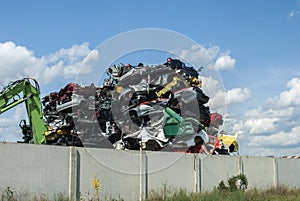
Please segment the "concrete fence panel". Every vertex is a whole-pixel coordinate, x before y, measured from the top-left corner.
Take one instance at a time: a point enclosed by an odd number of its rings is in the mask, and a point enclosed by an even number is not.
[[[63,147],[40,145],[35,145],[11,143],[0,143],[0,192],[2,192],[9,187],[15,192],[39,196],[44,195],[52,199],[58,193],[68,194],[69,160],[69,149]]]
[[[294,159],[282,158],[278,158],[277,161],[277,175],[278,185],[286,186],[292,188],[300,188],[300,172],[299,174],[300,168],[300,159]]]
[[[103,149],[95,149],[78,148],[78,154],[77,185],[77,200],[79,197],[78,192],[82,198],[96,197],[95,190],[92,186],[92,180],[95,178],[99,180],[102,184],[99,193],[100,198],[117,198],[121,197],[127,200],[139,200],[143,186],[142,179],[140,173],[141,166],[143,158],[143,155],[138,152]]]
[[[227,182],[227,179],[240,173],[240,162],[238,157],[226,156],[207,156],[202,159],[200,159],[200,164],[199,168],[200,174],[200,191],[210,191],[214,189],[215,186],[216,188],[221,181]]]
[[[199,185],[198,167],[198,160],[194,159],[194,155],[190,154],[179,153],[163,152],[147,152],[146,168],[147,172],[147,178],[146,183],[148,191],[157,191],[174,190],[185,189],[189,191],[196,191]],[[164,189],[165,187],[170,189]],[[197,164],[194,163],[195,160]]]
[[[274,164],[275,166],[275,158],[271,157],[260,157],[242,156],[241,158],[240,156],[241,164],[240,162],[241,173],[245,174],[248,179],[248,188],[267,189],[275,186],[276,184],[276,170]]]
[[[97,198],[103,199],[122,198],[130,201],[141,200],[154,191],[159,192],[183,189],[196,192],[201,191],[211,191],[222,181],[226,182],[231,177],[243,173],[248,179],[248,188],[264,189],[280,185],[292,188],[300,188],[300,179],[299,175],[300,159],[291,159],[268,157],[230,156],[209,156],[197,154],[162,152],[127,151],[91,148],[65,147],[10,143],[0,143],[0,191],[4,192],[9,186],[14,192],[37,196],[44,195],[52,200],[59,193],[75,200]],[[98,192],[92,185],[93,180],[102,183]]]

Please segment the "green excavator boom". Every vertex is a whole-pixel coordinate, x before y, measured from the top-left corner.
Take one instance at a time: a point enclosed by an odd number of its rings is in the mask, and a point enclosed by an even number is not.
[[[5,112],[10,109],[24,102],[25,104],[29,122],[32,132],[33,136],[33,140],[35,144],[46,144],[46,139],[45,134],[48,129],[46,124],[43,118],[43,114],[42,107],[40,99],[40,91],[38,83],[35,79],[27,78],[26,78],[12,82],[7,86],[2,89],[0,93],[0,114]]]

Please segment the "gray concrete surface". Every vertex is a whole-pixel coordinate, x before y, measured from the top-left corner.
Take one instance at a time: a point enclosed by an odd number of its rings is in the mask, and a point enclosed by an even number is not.
[[[200,191],[210,191],[215,187],[223,180],[223,181],[227,181],[227,179],[240,173],[239,164],[239,157],[223,156],[207,156],[202,159],[200,159],[200,164],[199,169],[200,173]]]
[[[78,198],[78,193],[80,192],[83,198],[87,198],[91,195],[94,196],[95,191],[92,186],[92,179],[95,177],[100,180],[102,185],[101,189],[99,193],[101,198],[116,198],[121,197],[127,200],[138,200],[141,186],[140,181],[140,154],[130,153],[123,151],[118,150],[92,149],[78,148],[78,154],[79,160],[77,169],[79,176],[78,175],[77,186],[78,186],[77,197]]]
[[[280,185],[287,186],[291,188],[300,188],[300,176],[299,172],[300,168],[300,159],[294,159],[282,158],[276,160],[277,170],[277,175],[276,173],[277,181],[278,181],[277,184]]]
[[[210,156],[179,153],[127,151],[89,148],[64,147],[10,143],[0,143],[0,193],[4,192],[7,187],[20,194],[25,193],[34,196],[44,195],[51,198],[60,193],[73,199],[95,198],[97,196],[92,184],[94,178],[98,179],[102,184],[99,194],[99,198],[123,198],[130,201],[140,200],[153,191],[159,192],[182,189],[190,191],[210,191],[222,181],[226,181],[230,177],[243,173],[247,176],[250,188],[264,189],[280,185],[284,185],[293,188],[300,188],[300,179],[298,172],[300,165],[300,159],[290,159],[267,157],[229,156]]]
[[[19,193],[32,194],[39,196],[43,194],[53,196],[55,194],[62,193],[67,194],[68,192],[69,150],[65,148],[41,145],[16,144],[12,143],[0,143],[0,193],[8,187]]]
[[[185,189],[189,191],[194,191],[198,189],[199,183],[199,174],[198,164],[194,164],[194,161],[198,163],[198,160],[194,160],[194,155],[192,154],[177,153],[165,152],[146,152],[147,160],[147,164],[145,164],[147,167],[147,178],[146,182],[148,192],[154,191],[177,190],[181,189]],[[166,189],[167,186],[173,189]]]
[[[274,164],[274,162],[275,158],[271,157],[258,157],[242,156],[241,159],[241,173],[245,174],[247,176],[249,185],[248,184],[248,188],[266,189],[272,187],[274,187],[276,183],[276,179],[275,175],[276,175]]]

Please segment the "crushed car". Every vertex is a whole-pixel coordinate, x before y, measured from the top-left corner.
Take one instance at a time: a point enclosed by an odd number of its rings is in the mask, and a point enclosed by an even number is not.
[[[208,105],[209,97],[201,90],[201,81],[199,77],[199,72],[192,67],[188,67],[185,63],[177,59],[168,58],[166,63],[148,66],[141,63],[136,66],[120,64],[113,65],[106,70],[107,77],[99,88],[93,84],[86,86],[74,83],[69,83],[58,92],[52,92],[43,98],[44,114],[45,118],[52,126],[56,124],[70,126],[79,137],[83,146],[112,148],[136,150],[165,151],[187,151],[197,143],[202,142],[201,151],[205,145],[206,152],[210,154],[229,154],[237,151],[237,138],[231,140],[219,131],[219,126],[223,124],[222,115],[215,113],[211,113]],[[231,143],[227,148],[223,145],[227,143]]]

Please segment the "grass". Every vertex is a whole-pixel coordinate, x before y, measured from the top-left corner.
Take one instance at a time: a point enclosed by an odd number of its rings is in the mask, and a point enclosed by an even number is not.
[[[161,190],[149,193],[148,198],[143,201],[293,201],[300,200],[300,189],[290,189],[284,186],[280,186],[276,188],[272,188],[265,190],[252,189],[244,191],[242,190],[219,190],[216,188],[213,192],[192,193],[185,190],[180,190],[174,191],[166,187],[162,188]],[[44,195],[32,197],[25,193],[18,194],[8,187],[0,195],[0,201],[72,201],[62,194],[55,195],[52,200],[48,198]],[[96,198],[88,198],[84,199],[82,198],[78,201],[95,201],[99,199]],[[124,199],[120,198],[118,199],[101,199],[99,200],[113,201],[120,201]]]
[[[3,201],[49,201],[51,200],[47,198],[47,196],[43,194],[39,196],[32,196],[28,193],[24,192],[20,193],[14,191],[11,187],[7,187],[2,193],[0,197],[0,200]],[[55,195],[53,199],[51,201],[73,201],[62,195],[64,194],[58,193],[60,194]]]
[[[217,189],[211,192],[197,193],[190,193],[184,190],[180,190],[171,194],[167,195],[159,193],[152,192],[145,201],[293,201],[300,200],[300,189],[289,189],[285,187],[279,187],[277,188],[273,188],[265,190],[261,190],[253,189],[245,191],[239,190],[232,191],[228,190],[222,191]]]

